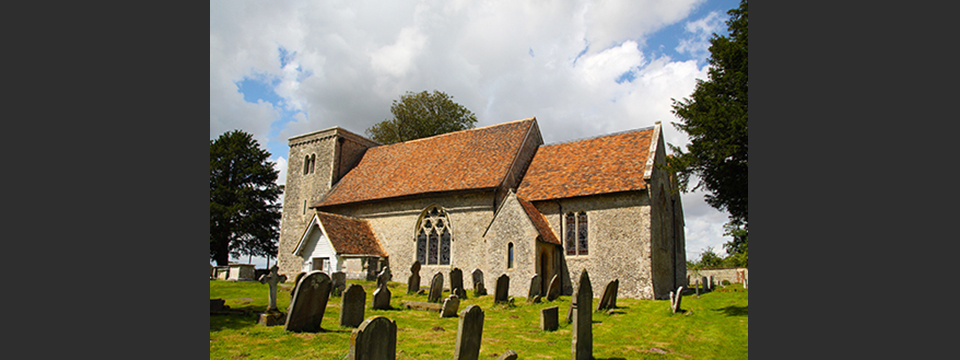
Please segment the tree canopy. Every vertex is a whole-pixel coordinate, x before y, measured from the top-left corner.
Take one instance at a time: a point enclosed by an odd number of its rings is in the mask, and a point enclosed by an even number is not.
[[[432,136],[450,132],[474,128],[477,121],[476,116],[467,108],[453,101],[451,97],[445,93],[436,90],[431,93],[424,91],[419,93],[409,92],[401,96],[399,100],[394,100],[390,110],[394,117],[376,124],[366,130],[366,134],[373,140],[382,144],[390,144]]]
[[[279,173],[274,167],[274,163],[268,161],[270,153],[261,148],[251,134],[238,130],[223,133],[218,139],[210,141],[210,258],[220,266],[228,265],[230,255],[237,258],[243,255],[264,256],[276,256],[281,214],[278,199],[284,188],[276,183]]]

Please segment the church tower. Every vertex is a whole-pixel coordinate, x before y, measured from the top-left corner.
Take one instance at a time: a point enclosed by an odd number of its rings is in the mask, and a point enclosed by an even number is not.
[[[315,203],[352,168],[358,163],[367,149],[379,145],[375,142],[339,127],[333,127],[327,129],[295,136],[288,139],[289,153],[284,194],[277,262],[280,274],[285,274],[291,282],[301,270],[302,260],[292,253],[314,211],[309,208]]]

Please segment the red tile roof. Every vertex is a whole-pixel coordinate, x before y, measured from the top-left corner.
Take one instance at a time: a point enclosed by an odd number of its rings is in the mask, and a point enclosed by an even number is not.
[[[496,125],[444,134],[395,144],[375,147],[368,149],[356,167],[346,174],[314,207],[319,207],[439,192],[493,188],[501,184],[511,167],[524,139],[535,122],[534,117]]]
[[[517,191],[517,195],[531,201],[536,201],[635,190],[645,189],[644,172],[649,153],[650,144],[655,127],[616,134],[539,147]]]
[[[329,240],[338,254],[367,255],[377,255],[385,258],[387,254],[383,248],[366,220],[359,219],[333,214],[322,212],[317,212],[316,215],[323,227]]]
[[[552,229],[544,216],[534,205],[518,196],[517,199],[533,223],[534,226],[541,235],[539,239],[545,242],[561,245],[561,243]]]

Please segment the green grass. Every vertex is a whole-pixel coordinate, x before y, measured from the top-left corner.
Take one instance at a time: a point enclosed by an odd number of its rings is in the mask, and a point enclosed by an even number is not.
[[[618,308],[609,313],[593,313],[594,358],[602,359],[746,359],[748,350],[748,292],[738,283],[707,294],[684,296],[681,306],[687,313],[671,314],[668,300],[639,300],[618,298]],[[243,314],[210,315],[210,359],[345,359],[349,350],[349,341],[353,328],[339,328],[340,297],[330,297],[322,324],[323,332],[314,334],[285,332],[282,326],[268,327],[257,325],[257,316],[266,308],[268,286],[255,282],[233,282],[214,280],[210,282],[210,298],[223,298],[231,309],[247,311]],[[492,294],[475,299],[468,290],[469,298],[461,301],[460,310],[471,304],[477,304],[486,312],[480,354],[481,359],[492,359],[509,349],[516,350],[520,358],[567,359],[571,356],[571,325],[564,322],[571,298],[563,295],[557,301],[526,305],[525,298],[517,297],[515,305],[492,305]],[[458,318],[440,318],[438,313],[415,310],[400,309],[402,300],[426,301],[426,295],[406,295],[406,284],[389,282],[394,310],[374,310],[370,309],[375,281],[347,281],[360,284],[368,291],[365,318],[381,315],[396,321],[398,328],[397,359],[451,359],[455,348]],[[560,329],[554,332],[539,331],[540,309],[559,305]],[[278,293],[278,307],[285,312],[290,302],[289,286]]]

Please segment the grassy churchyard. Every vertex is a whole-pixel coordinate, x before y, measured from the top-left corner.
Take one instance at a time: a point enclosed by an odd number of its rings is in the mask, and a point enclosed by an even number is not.
[[[681,307],[686,313],[672,314],[669,300],[641,300],[617,298],[617,310],[593,313],[593,356],[597,359],[742,359],[748,358],[748,292],[738,283],[704,294],[683,296]],[[266,327],[257,324],[258,315],[265,310],[268,303],[268,285],[257,282],[237,282],[210,280],[210,299],[224,299],[232,314],[210,314],[210,359],[346,359],[353,328],[339,327],[340,297],[330,297],[322,323],[323,333],[296,333],[283,331],[283,326]],[[565,321],[571,296],[561,296],[557,301],[526,305],[525,298],[517,296],[513,305],[493,304],[493,293],[475,299],[468,289],[468,299],[460,301],[460,312],[472,303],[480,306],[485,313],[479,358],[492,360],[507,350],[515,350],[521,359],[569,359],[571,355],[571,325]],[[397,322],[397,359],[451,359],[454,352],[459,318],[440,318],[439,313],[401,308],[403,301],[427,301],[426,295],[406,295],[406,284],[389,282],[392,310],[371,310],[375,281],[348,280],[348,284],[361,284],[367,294],[364,318],[381,315]],[[560,327],[558,331],[544,332],[539,329],[540,309],[559,306]],[[283,285],[278,292],[277,307],[286,312],[290,302],[292,285]],[[606,284],[594,284],[594,310]]]

